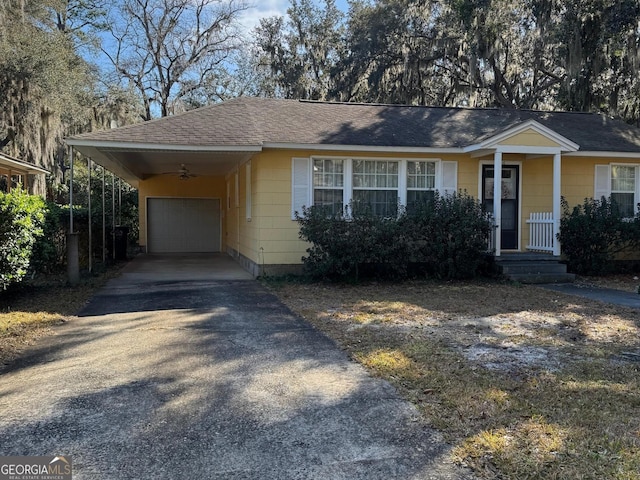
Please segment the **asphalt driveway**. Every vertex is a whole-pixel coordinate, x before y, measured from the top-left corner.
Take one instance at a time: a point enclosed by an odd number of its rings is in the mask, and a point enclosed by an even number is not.
[[[77,317],[57,330],[57,335],[44,339],[0,374],[0,455],[71,455],[76,479],[468,479],[468,472],[447,462],[449,450],[438,434],[427,427],[412,406],[398,397],[394,389],[384,381],[370,377],[363,368],[348,359],[335,344],[292,313],[255,280],[234,279],[243,272],[228,264],[223,277],[209,274],[195,261],[191,278],[185,257],[155,259],[147,257],[135,259],[119,278],[112,280]]]

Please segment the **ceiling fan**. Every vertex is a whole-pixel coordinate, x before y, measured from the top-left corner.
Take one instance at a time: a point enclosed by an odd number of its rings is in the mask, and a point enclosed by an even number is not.
[[[181,164],[179,169],[177,171],[171,172],[166,172],[162,174],[167,175],[177,175],[180,180],[187,180],[190,178],[196,177],[199,175],[191,173],[187,167],[186,168],[185,164]]]

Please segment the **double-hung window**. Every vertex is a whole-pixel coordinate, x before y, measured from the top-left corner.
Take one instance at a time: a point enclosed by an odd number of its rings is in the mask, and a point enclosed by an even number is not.
[[[612,199],[610,200],[616,203],[623,217],[630,218],[637,213],[640,200],[640,165],[628,164],[595,165],[595,193],[594,198],[599,199],[603,197]]]
[[[617,204],[623,217],[633,217],[635,214],[635,207],[638,202],[636,195],[637,189],[637,166],[611,165],[611,200]]]
[[[457,162],[432,159],[365,158],[316,156],[304,158],[292,158],[292,219],[302,212],[303,207],[311,205],[326,207],[332,214],[340,214],[349,203],[353,202],[354,208],[364,207],[370,210],[374,215],[382,217],[393,217],[397,215],[399,205],[410,208],[417,203],[433,198],[436,191],[444,195],[457,192]]]
[[[433,199],[436,191],[436,161],[407,161],[407,198],[406,202],[408,209],[415,205]]]
[[[374,215],[378,216],[387,217],[396,215],[399,198],[398,191],[398,179],[399,161],[355,159],[353,163],[353,199],[356,207],[364,205],[368,206]]]
[[[313,205],[326,207],[332,214],[338,214],[342,212],[344,199],[344,159],[313,158]]]

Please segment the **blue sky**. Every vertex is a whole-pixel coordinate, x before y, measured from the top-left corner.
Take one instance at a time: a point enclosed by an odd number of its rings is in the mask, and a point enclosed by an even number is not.
[[[254,6],[250,8],[244,13],[242,22],[247,30],[247,31],[258,25],[260,17],[262,18],[280,15],[284,16],[290,4],[289,0],[251,0],[248,2]],[[347,1],[345,0],[336,0],[336,6],[346,12],[348,8]]]

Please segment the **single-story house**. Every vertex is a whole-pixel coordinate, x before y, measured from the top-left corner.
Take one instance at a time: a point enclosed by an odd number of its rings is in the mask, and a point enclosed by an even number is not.
[[[370,203],[375,211],[385,213],[398,203],[405,205],[436,190],[445,193],[464,190],[480,199],[495,216],[498,231],[493,242],[496,256],[531,251],[560,255],[560,246],[554,234],[558,231],[562,196],[573,206],[590,197],[613,196],[630,216],[640,201],[640,129],[601,114],[585,113],[358,104],[255,98],[239,98],[192,111],[140,124],[68,138],[68,144],[139,189],[140,223],[139,243],[150,253],[177,252],[229,252],[255,275],[268,266],[271,272],[300,265],[307,245],[299,239],[295,212],[316,203],[341,207],[354,199]]]
[[[29,175],[45,174],[50,173],[45,169],[19,159],[0,152],[0,185],[3,190],[10,192],[12,188],[20,184],[25,188],[29,188]]]

